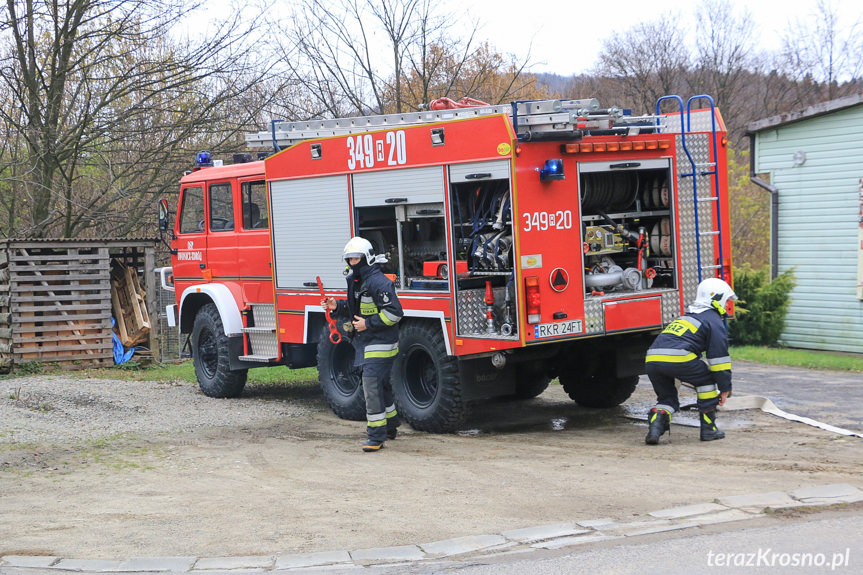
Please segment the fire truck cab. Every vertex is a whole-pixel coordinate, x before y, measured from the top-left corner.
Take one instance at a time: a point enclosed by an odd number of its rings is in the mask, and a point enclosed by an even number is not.
[[[644,369],[644,353],[657,331],[680,315],[702,277],[730,277],[724,125],[711,99],[699,95],[668,114],[634,117],[616,108],[600,108],[596,100],[547,100],[352,119],[274,123],[270,131],[246,136],[250,146],[276,145],[277,152],[261,161],[218,167],[205,165],[182,178],[178,214],[172,227],[173,273],[178,303],[168,312],[182,332],[190,335],[197,376],[204,394],[226,398],[241,393],[248,368],[264,365],[316,366],[328,404],[340,417],[363,420],[364,400],[349,338],[338,321],[342,342],[333,344],[320,302],[319,278],[327,296],[346,297],[342,248],[350,237],[363,236],[389,258],[383,271],[393,277],[404,311],[392,380],[398,411],[416,429],[438,432],[457,430],[471,402],[498,396],[536,397],[556,376],[572,400],[589,407],[611,407],[628,399]],[[692,109],[706,98],[709,107]]]

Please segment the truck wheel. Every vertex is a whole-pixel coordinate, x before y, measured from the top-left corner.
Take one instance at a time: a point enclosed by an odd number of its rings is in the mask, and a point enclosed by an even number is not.
[[[515,392],[512,397],[515,399],[530,399],[538,396],[548,387],[550,380],[545,368],[542,364],[532,363],[521,363],[516,366],[516,381]]]
[[[627,400],[633,393],[638,383],[639,379],[638,375],[619,378],[600,373],[588,375],[574,371],[567,373],[561,372],[559,378],[564,390],[577,403],[585,407],[598,408],[608,408],[616,406]]]
[[[231,370],[229,338],[225,335],[221,318],[216,304],[208,303],[199,310],[194,321],[191,341],[194,367],[201,391],[208,397],[221,398],[233,398],[241,395],[247,380],[247,370]]]
[[[462,397],[457,359],[447,354],[444,338],[440,326],[429,322],[412,321],[400,326],[399,353],[394,363],[392,374],[393,391],[398,411],[411,426],[417,430],[439,433],[454,432],[467,415],[467,406]]]
[[[324,325],[319,338],[317,360],[319,378],[325,398],[334,413],[341,418],[354,421],[363,421],[367,418],[364,395],[361,383],[361,370],[354,365],[355,353],[353,347],[343,332],[340,344],[334,344],[330,341],[328,325]]]

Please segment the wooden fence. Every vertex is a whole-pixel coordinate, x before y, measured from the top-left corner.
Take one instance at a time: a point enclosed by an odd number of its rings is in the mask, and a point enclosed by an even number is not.
[[[153,278],[155,242],[151,240],[1,240],[0,245],[0,367],[31,362],[45,362],[90,365],[113,365],[112,316],[121,316],[118,321],[127,329],[129,319],[122,313],[112,312],[112,291],[115,302],[118,298],[118,277],[128,281],[135,270],[146,270],[145,278]],[[122,298],[128,307],[130,298],[137,306],[130,311],[134,317],[147,321],[147,290],[152,294],[155,290],[142,288],[135,282],[125,281],[119,288],[123,290]],[[151,343],[157,335],[155,328],[134,341],[152,349]],[[115,278],[112,290],[112,268]]]

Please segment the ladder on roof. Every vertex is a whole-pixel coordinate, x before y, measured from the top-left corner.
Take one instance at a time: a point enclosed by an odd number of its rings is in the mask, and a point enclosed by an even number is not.
[[[488,105],[462,108],[404,113],[292,122],[273,120],[269,131],[263,131],[246,135],[246,143],[251,148],[263,148],[272,147],[276,151],[305,140],[318,139],[392,128],[412,126],[499,114],[508,114],[511,118],[519,141],[562,138],[579,138],[592,133],[621,133],[634,134],[657,129],[653,118],[645,116],[635,117],[627,115],[619,108],[600,108],[599,103],[595,98],[585,99],[551,99],[514,102],[510,105]]]
[[[676,95],[663,96],[656,101],[656,117],[660,117],[660,106],[662,101],[670,99],[676,101],[679,107],[681,144],[690,166],[690,172],[680,172],[679,177],[692,178],[693,186],[693,202],[697,263],[698,282],[702,282],[703,276],[702,272],[706,270],[719,270],[720,279],[726,280],[723,264],[723,249],[721,207],[719,196],[718,149],[715,106],[713,98],[705,94],[690,97],[685,106],[681,97]],[[711,123],[711,129],[709,133],[712,138],[712,156],[708,157],[708,163],[696,163],[686,143],[686,134],[692,130],[692,102],[704,99],[708,100]],[[702,265],[701,248],[701,239],[705,236],[715,237],[718,248],[718,264]],[[712,203],[715,207],[715,218],[711,217],[711,221],[716,223],[707,231],[701,231],[699,219],[699,203]],[[710,176],[713,181],[713,194],[699,199],[698,192],[698,176]],[[686,122],[684,124],[684,110]]]

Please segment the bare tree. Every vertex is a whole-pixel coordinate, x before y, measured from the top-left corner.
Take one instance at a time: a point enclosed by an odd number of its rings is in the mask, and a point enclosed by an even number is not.
[[[69,0],[60,4],[46,0],[7,0],[0,35],[0,94],[12,106],[3,106],[0,117],[8,130],[21,137],[21,146],[13,153],[9,149],[0,159],[7,166],[18,155],[27,167],[8,180],[0,191],[17,196],[16,204],[4,203],[17,235],[75,237],[95,231],[100,235],[125,235],[141,226],[153,195],[174,186],[178,172],[177,153],[199,144],[202,137],[230,138],[230,125],[242,124],[243,118],[218,118],[221,104],[245,92],[261,74],[253,74],[248,43],[241,42],[255,21],[242,27],[238,19],[224,23],[209,39],[180,41],[171,33],[175,22],[196,7],[177,0],[156,4],[142,0]]]
[[[437,97],[466,95],[497,101],[505,99],[536,83],[522,78],[531,55],[520,58],[498,54],[490,45],[476,41],[478,23],[469,24],[467,34],[456,33],[453,19],[447,19],[430,0],[339,0],[335,2],[320,0],[304,0],[291,21],[291,28],[283,31],[282,60],[295,87],[300,84],[310,97],[307,117],[325,115],[340,116],[391,113],[415,109]]]
[[[797,82],[802,93],[800,99],[804,104],[809,105],[825,99],[834,99],[842,95],[840,83],[858,78],[863,70],[863,38],[860,34],[862,21],[858,18],[855,22],[841,22],[839,16],[830,0],[819,0],[815,9],[809,17],[791,23],[783,37],[782,60],[782,71]]]
[[[416,39],[422,37],[425,31],[424,26],[428,24],[430,20],[428,15],[431,5],[428,0],[379,0],[379,3],[369,3],[369,8],[383,28],[392,51],[393,79],[392,93],[394,101],[394,112],[398,113],[402,112],[402,92],[401,87],[403,64],[405,54]]]
[[[650,112],[654,110],[657,99],[664,95],[678,93],[686,84],[685,75],[689,67],[689,54],[685,46],[684,34],[674,23],[679,19],[669,14],[659,20],[640,23],[628,30],[616,33],[604,43],[596,73],[601,76],[613,79],[616,83],[618,91],[629,105],[637,107],[639,112]]]
[[[460,46],[432,44],[421,62],[411,58],[411,66],[403,83],[408,104],[417,110],[435,99],[445,97],[456,99],[466,96],[493,104],[507,103],[516,100],[548,97],[547,90],[539,86],[536,76],[526,71],[527,60],[499,53],[486,42],[468,53]]]
[[[749,71],[755,68],[758,63],[755,47],[755,25],[750,13],[745,10],[737,14],[728,0],[704,0],[696,12],[697,32],[695,67],[689,78],[691,92],[697,94],[709,94],[722,109],[724,118],[731,132],[741,136],[750,108],[746,99],[745,82]]]
[[[283,55],[281,59],[291,77],[296,78],[317,103],[312,115],[328,114],[334,116],[358,114],[383,113],[386,107],[387,79],[392,69],[401,69],[406,45],[412,38],[413,31],[409,26],[419,6],[417,0],[382,0],[381,5],[376,5],[370,0],[302,0],[290,21],[291,27],[280,34]],[[374,43],[379,35],[375,32],[380,32],[387,37],[387,42]],[[391,61],[383,57],[381,53],[390,54]]]
[[[402,73],[406,76],[404,88],[414,108],[439,97],[453,97],[455,88],[452,81],[459,76],[463,65],[474,48],[474,41],[478,23],[474,23],[466,39],[462,40],[452,39],[447,35],[448,27],[442,18],[431,16],[429,0],[424,0],[423,13],[417,24],[419,33],[414,44],[406,54],[407,63]]]

